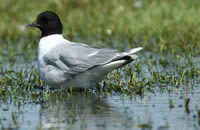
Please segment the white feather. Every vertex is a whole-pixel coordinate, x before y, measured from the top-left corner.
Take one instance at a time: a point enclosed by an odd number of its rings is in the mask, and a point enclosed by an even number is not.
[[[127,52],[125,52],[122,54],[129,55],[133,54],[143,49],[142,47],[136,47],[138,48],[134,48]]]

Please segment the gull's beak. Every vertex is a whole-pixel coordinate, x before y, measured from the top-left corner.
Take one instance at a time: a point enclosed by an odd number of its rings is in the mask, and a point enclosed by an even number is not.
[[[35,22],[31,23],[33,24],[28,24],[24,27],[40,27],[40,25]]]

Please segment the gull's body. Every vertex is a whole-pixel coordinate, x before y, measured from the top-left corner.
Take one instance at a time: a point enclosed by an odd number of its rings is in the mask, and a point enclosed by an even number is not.
[[[47,11],[40,14],[37,19],[36,23],[27,26],[31,26],[38,27],[42,31],[42,35],[39,43],[38,54],[38,68],[40,76],[46,83],[52,87],[57,88],[86,88],[93,87],[104,78],[106,74],[113,70],[122,66],[129,63],[138,57],[134,54],[142,49],[141,47],[133,49],[127,52],[120,52],[116,50],[96,47],[87,45],[85,44],[72,42],[67,40],[63,38],[62,33],[62,25],[58,17],[54,12]]]

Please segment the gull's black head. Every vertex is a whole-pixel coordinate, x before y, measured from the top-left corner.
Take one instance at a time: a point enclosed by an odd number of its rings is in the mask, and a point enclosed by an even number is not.
[[[41,36],[42,37],[43,37],[54,34],[62,34],[62,24],[58,16],[55,12],[49,11],[45,11],[41,13],[38,16],[36,21],[31,24],[29,24],[25,27],[35,27],[40,29],[42,33]]]

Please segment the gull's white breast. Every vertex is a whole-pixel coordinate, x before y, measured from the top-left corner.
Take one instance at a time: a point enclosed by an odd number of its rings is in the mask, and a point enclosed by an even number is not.
[[[64,73],[58,69],[53,66],[49,65],[46,65],[45,61],[44,60],[45,55],[46,55],[51,51],[53,51],[56,46],[58,46],[62,44],[66,44],[70,41],[65,40],[62,35],[54,34],[56,35],[52,35],[45,37],[41,38],[39,43],[38,52],[38,69],[40,76],[47,84],[51,84],[58,83],[64,80]]]

